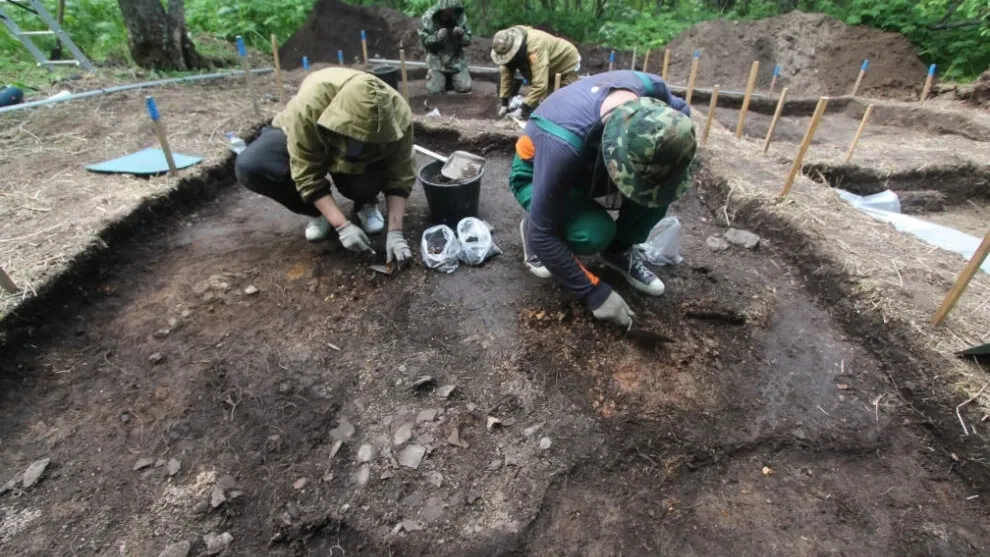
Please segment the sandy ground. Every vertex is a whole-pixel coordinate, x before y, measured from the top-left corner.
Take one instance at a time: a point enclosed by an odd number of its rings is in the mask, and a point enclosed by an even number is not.
[[[418,266],[393,278],[374,275],[335,242],[314,246],[301,241],[301,221],[204,168],[229,160],[221,133],[251,129],[250,103],[235,99],[233,84],[212,86],[154,90],[180,151],[207,156],[203,169],[186,172],[212,201],[171,193],[175,180],[89,176],[82,165],[151,144],[140,94],[3,118],[1,264],[21,283],[39,289],[83,252],[111,244],[87,270],[4,320],[0,479],[16,476],[38,458],[52,459],[39,485],[0,496],[0,546],[18,555],[76,554],[156,555],[171,542],[191,541],[193,555],[206,554],[205,534],[229,532],[234,540],[226,554],[489,555],[635,555],[674,551],[688,555],[785,555],[804,554],[981,555],[987,553],[988,433],[977,410],[990,396],[962,409],[968,435],[963,436],[953,407],[987,380],[981,368],[957,361],[950,352],[990,338],[990,283],[979,275],[942,330],[925,324],[964,261],[931,249],[859,214],[837,199],[833,190],[802,177],[787,203],[774,201],[787,164],[716,128],[692,193],[673,209],[682,220],[685,264],[661,270],[670,294],[651,300],[619,287],[636,303],[642,323],[674,337],[675,344],[657,349],[636,345],[594,322],[552,283],[542,283],[522,270],[516,228],[521,212],[504,187],[514,129],[458,117],[450,94],[437,103],[444,117],[425,121],[421,139],[438,150],[466,147],[489,155],[481,210],[505,253],[482,267],[441,276]],[[764,235],[760,249],[713,252],[705,243],[731,223]],[[425,228],[426,202],[417,190],[410,208],[410,238]],[[109,234],[100,231],[140,206],[148,215]],[[467,96],[463,114],[484,114],[489,101]],[[172,200],[161,213],[149,213],[148,196]],[[745,317],[743,326],[702,318],[713,314]],[[421,450],[416,468],[400,463]],[[434,384],[412,387],[425,374]]]

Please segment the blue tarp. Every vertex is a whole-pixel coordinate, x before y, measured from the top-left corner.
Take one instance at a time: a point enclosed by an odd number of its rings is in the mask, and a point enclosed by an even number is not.
[[[169,171],[166,159],[162,150],[158,148],[148,148],[137,152],[114,159],[87,166],[87,170],[98,173],[121,173],[137,175],[153,175],[165,173]],[[174,163],[179,170],[200,163],[203,159],[199,157],[173,153]]]

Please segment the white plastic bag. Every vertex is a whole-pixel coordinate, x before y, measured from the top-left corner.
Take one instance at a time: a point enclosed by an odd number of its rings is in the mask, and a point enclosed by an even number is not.
[[[457,238],[461,248],[459,257],[461,261],[469,265],[480,265],[489,258],[503,253],[494,243],[489,226],[483,221],[474,217],[466,217],[457,224]]]
[[[437,225],[424,230],[421,242],[421,258],[426,267],[446,273],[453,273],[458,268],[461,248],[454,231],[446,225]]]
[[[655,265],[673,265],[680,264],[683,260],[680,254],[680,236],[681,224],[677,216],[669,216],[660,220],[651,231],[647,241],[641,245],[648,261]]]

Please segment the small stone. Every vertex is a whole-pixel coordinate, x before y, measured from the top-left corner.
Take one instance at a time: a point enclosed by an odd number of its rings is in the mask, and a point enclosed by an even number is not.
[[[450,434],[447,439],[447,443],[456,446],[463,448],[469,448],[469,444],[460,437],[459,426],[454,426]]]
[[[727,249],[731,246],[727,241],[720,237],[716,236],[709,236],[706,240],[706,245],[714,251],[719,252]]]
[[[293,488],[297,490],[301,490],[305,488],[308,484],[308,479],[304,478],[298,478],[293,484]]]
[[[239,489],[231,489],[227,494],[227,499],[232,501],[243,496],[244,492]]]
[[[550,448],[552,444],[551,438],[547,437],[542,437],[539,443],[539,448],[542,450],[546,450]]]
[[[765,476],[769,476],[775,474],[775,472],[772,468],[768,466],[764,466],[762,469],[762,474]]]
[[[473,403],[468,403],[466,406],[466,410],[470,413],[474,412],[477,408],[477,405]]]
[[[347,418],[341,418],[338,422],[338,426],[330,431],[330,436],[334,439],[340,441],[345,441],[351,438],[355,432],[355,427],[351,424]]]
[[[482,495],[480,491],[471,489],[465,496],[465,502],[469,505],[473,505],[477,500],[481,498]]]
[[[533,437],[536,433],[536,432],[545,424],[541,423],[525,428],[522,433],[525,438],[529,438]]]
[[[184,309],[180,312],[180,316],[183,318],[187,318],[192,315],[192,311],[188,309]]]
[[[416,419],[416,423],[432,422],[436,419],[438,411],[435,409],[427,409],[419,412]]]
[[[164,459],[157,459],[154,465],[155,468],[160,468],[166,465],[167,461]]]
[[[369,462],[375,459],[376,455],[376,449],[372,444],[368,443],[363,443],[359,448],[357,452],[357,461],[360,463],[364,463]]]
[[[414,381],[412,385],[414,391],[422,392],[426,392],[430,391],[434,389],[436,385],[435,379],[431,376],[421,376]]]
[[[456,385],[445,385],[438,388],[436,392],[440,398],[445,399],[449,398],[456,389]]]
[[[172,331],[178,330],[182,328],[182,324],[177,318],[171,317],[167,321],[168,328]]]
[[[120,418],[121,422],[125,424],[130,422],[131,418],[130,414],[125,412],[120,415]]]
[[[490,471],[495,471],[499,470],[502,466],[503,462],[501,458],[494,459],[488,464],[487,469]]]
[[[436,487],[441,487],[443,483],[443,477],[441,473],[436,471],[428,473],[427,477],[430,483]]]
[[[300,510],[298,504],[290,501],[286,505],[286,511],[290,517],[290,518],[294,519],[298,519],[300,516]]]
[[[209,502],[205,501],[201,501],[193,507],[193,513],[198,515],[207,513],[211,507]]]
[[[206,545],[205,555],[215,555],[221,553],[230,545],[233,540],[233,537],[228,531],[218,535],[212,532],[203,536],[203,541]]]
[[[211,508],[217,508],[224,504],[227,500],[225,496],[224,491],[220,486],[214,486],[211,492],[210,502]]]
[[[396,446],[401,446],[410,440],[412,436],[413,423],[405,423],[398,427],[393,434],[393,444]]]
[[[796,427],[791,432],[792,436],[799,440],[807,440],[807,435],[805,431],[800,427]]]
[[[205,294],[210,288],[208,281],[199,281],[193,285],[192,290],[194,294],[199,295]]]
[[[149,356],[148,360],[151,364],[155,365],[160,363],[165,360],[165,355],[160,352],[155,352]]]
[[[187,557],[191,549],[191,545],[189,541],[182,541],[170,545],[163,551],[159,555],[159,557]]]
[[[37,484],[47,469],[51,461],[50,457],[33,462],[25,471],[22,476],[22,487],[25,489],[32,487]]]
[[[340,450],[343,444],[343,441],[338,440],[333,443],[331,447],[329,458],[332,460]]]
[[[145,457],[137,460],[133,466],[131,471],[136,471],[144,469],[150,467],[155,463],[154,459]]]
[[[411,532],[422,531],[425,527],[423,524],[417,521],[406,519],[408,520],[404,520],[400,523],[401,529],[407,532]]]
[[[249,296],[257,294],[260,290],[258,288],[252,285],[248,285],[244,290],[244,294]]]
[[[167,337],[171,332],[171,330],[167,328],[163,328],[158,330],[153,333],[153,337],[161,339]]]
[[[731,228],[723,234],[725,240],[731,243],[747,249],[754,249],[758,246],[761,239],[760,236],[746,230]]]
[[[18,484],[22,484],[23,480],[23,475],[19,475],[7,481],[7,482],[0,487],[0,495],[4,494],[11,491],[16,488]]]
[[[371,472],[370,465],[364,464],[355,472],[354,477],[354,481],[358,486],[363,487],[369,483],[370,477]]]
[[[440,519],[443,514],[443,501],[437,497],[431,497],[420,510],[420,517],[427,522],[434,522]]]
[[[224,475],[219,478],[216,483],[217,486],[224,491],[231,490],[237,487],[237,481],[233,476],[229,475]]]
[[[504,423],[500,419],[492,416],[488,416],[487,419],[486,429],[491,434],[496,426],[500,426]]]
[[[399,464],[408,468],[414,469],[418,469],[426,452],[426,448],[420,445],[413,444],[408,446],[398,453],[398,458]]]

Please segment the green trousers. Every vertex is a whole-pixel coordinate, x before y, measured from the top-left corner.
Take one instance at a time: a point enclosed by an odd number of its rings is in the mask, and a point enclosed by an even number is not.
[[[562,201],[568,205],[570,215],[564,229],[564,239],[573,253],[579,255],[590,255],[602,252],[614,241],[625,248],[645,242],[652,228],[666,215],[667,207],[651,208],[636,204],[624,198],[616,221],[604,207],[582,193],[572,191],[569,199]],[[518,202],[528,213],[532,196],[533,165],[516,155],[513,161],[509,178],[510,189]]]

